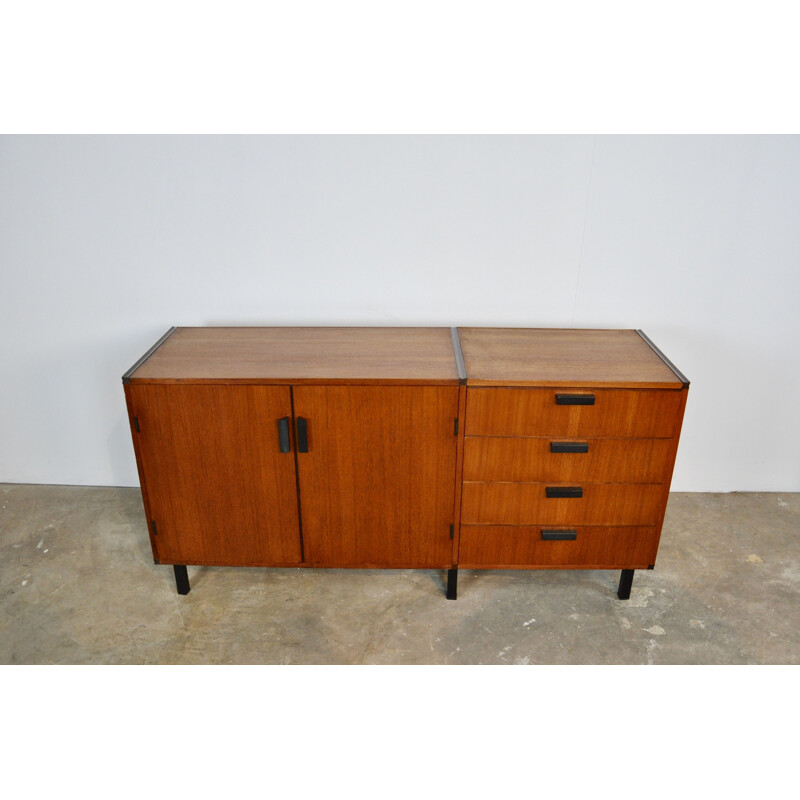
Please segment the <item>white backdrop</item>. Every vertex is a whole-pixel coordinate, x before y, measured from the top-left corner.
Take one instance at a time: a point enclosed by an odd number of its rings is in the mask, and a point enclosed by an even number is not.
[[[0,482],[137,485],[120,376],[170,325],[270,324],[475,325],[642,328],[692,381],[673,487],[676,491],[800,491],[800,137],[633,136],[449,137],[13,137],[0,137]]]

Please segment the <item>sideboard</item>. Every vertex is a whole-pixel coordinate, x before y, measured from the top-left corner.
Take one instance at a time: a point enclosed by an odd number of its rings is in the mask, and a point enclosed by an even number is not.
[[[179,594],[189,593],[187,565],[289,567],[418,568],[447,570],[447,599],[456,599],[458,569],[621,569],[618,597],[628,599],[635,569],[654,568],[688,390],[688,381],[641,331],[511,328],[186,327],[171,329],[122,377],[154,562],[173,566]]]

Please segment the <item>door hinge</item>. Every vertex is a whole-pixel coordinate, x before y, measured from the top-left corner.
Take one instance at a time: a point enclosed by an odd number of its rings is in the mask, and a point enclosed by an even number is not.
[[[134,416],[133,420],[134,424],[134,428],[137,433],[140,433],[140,428],[138,419],[139,418]]]
[[[156,523],[154,520],[151,520],[151,525],[154,537],[155,536],[159,535],[158,534]]]
[[[449,530],[449,538],[452,540],[454,537],[454,526],[455,525],[451,524]]]
[[[459,420],[457,416],[454,421],[454,435],[458,435],[459,424]]]

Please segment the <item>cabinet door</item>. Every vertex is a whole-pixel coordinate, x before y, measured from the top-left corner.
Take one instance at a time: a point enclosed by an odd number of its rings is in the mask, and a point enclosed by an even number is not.
[[[331,566],[422,567],[451,567],[452,544],[449,531],[453,521],[456,460],[456,438],[453,425],[458,413],[458,387],[320,386],[293,387],[296,423],[306,425],[309,451],[305,452],[299,439],[297,455],[305,563]]]
[[[280,565],[299,564],[301,560],[294,453],[280,451],[279,420],[292,417],[290,389],[286,386],[131,384],[132,407],[140,429],[136,436],[152,521],[156,523],[157,535],[153,538],[160,562],[226,565]]]

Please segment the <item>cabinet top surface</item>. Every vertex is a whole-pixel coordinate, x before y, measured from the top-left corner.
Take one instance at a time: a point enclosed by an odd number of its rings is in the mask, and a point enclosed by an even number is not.
[[[622,387],[634,385],[644,388],[683,388],[684,382],[635,330],[526,329],[512,328],[459,328],[469,385],[592,386]]]
[[[175,329],[166,339],[130,376],[131,381],[252,381],[275,382],[333,381],[457,383],[458,377],[450,331],[445,328],[311,327],[188,327]]]

